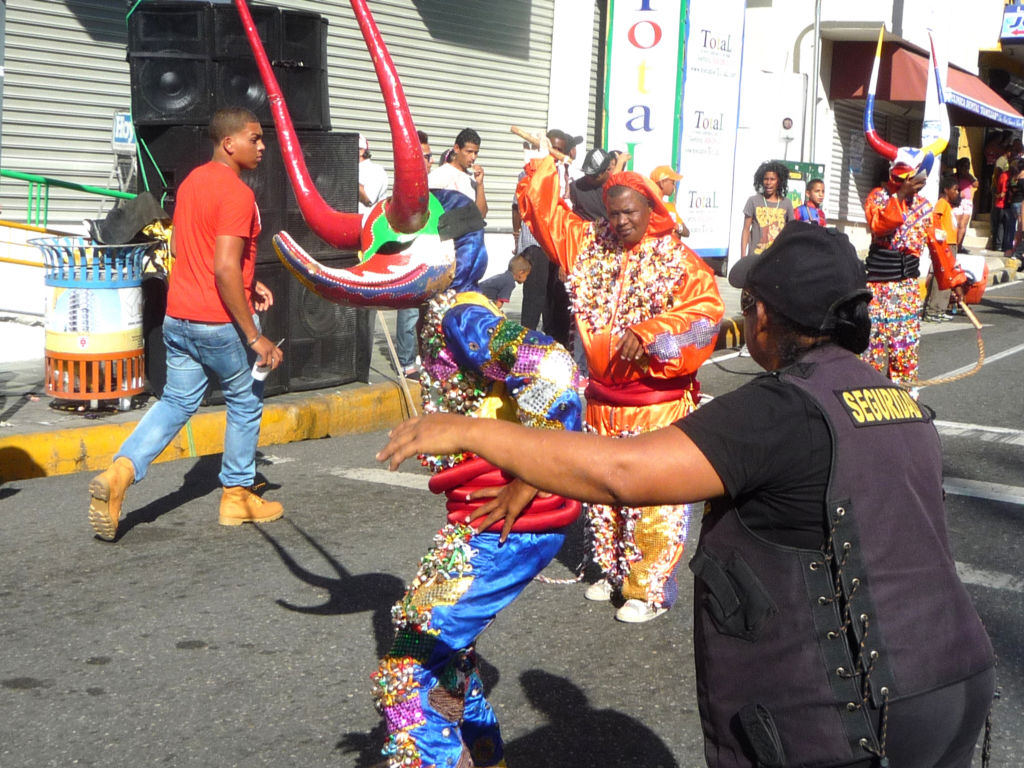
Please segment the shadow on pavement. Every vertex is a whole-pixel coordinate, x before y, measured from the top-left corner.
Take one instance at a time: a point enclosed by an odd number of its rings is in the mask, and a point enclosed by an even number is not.
[[[189,502],[207,495],[221,484],[218,478],[221,462],[221,453],[201,456],[184,475],[179,489],[127,514],[118,526],[116,541],[121,539],[137,525],[151,523],[164,514],[168,513]],[[88,499],[87,482],[83,488],[83,499]],[[125,495],[125,503],[130,503],[131,488]]]
[[[634,768],[680,768],[668,748],[655,733],[638,720],[611,709],[596,710],[591,707],[584,692],[570,680],[539,670],[530,670],[520,675],[520,682],[533,708],[545,714],[550,723],[505,744],[505,758],[509,765],[520,765],[535,768],[563,768],[567,766],[630,766]],[[383,723],[368,734],[348,733],[337,743],[336,748],[346,754],[356,753],[354,768],[381,768],[387,764],[379,752],[387,737]]]
[[[638,720],[611,709],[596,710],[591,707],[584,692],[569,679],[538,670],[529,670],[520,675],[520,683],[533,708],[545,714],[550,724],[505,744],[508,765],[522,765],[537,768],[561,768],[565,766],[630,766],[634,768],[678,768],[678,764],[668,748],[655,733]]]
[[[282,544],[261,526],[255,526],[256,530],[270,543],[284,564],[295,577],[308,584],[328,592],[326,601],[318,605],[305,606],[295,605],[282,599],[275,601],[282,607],[299,613],[328,616],[372,612],[372,622],[378,657],[383,656],[390,647],[394,636],[394,628],[391,622],[391,606],[404,594],[404,582],[392,574],[382,573],[352,574],[316,540],[292,520],[285,518],[283,522],[289,525],[307,541],[324,559],[334,575],[321,575],[301,566]]]
[[[0,448],[0,483],[7,482],[16,479],[42,477],[46,474],[44,469],[22,448],[11,446]]]

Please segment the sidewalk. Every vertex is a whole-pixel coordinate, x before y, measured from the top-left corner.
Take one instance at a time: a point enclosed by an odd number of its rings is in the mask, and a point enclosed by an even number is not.
[[[39,348],[39,359],[3,364],[0,370],[0,483],[19,479],[106,469],[120,445],[145,413],[145,407],[124,411],[59,410],[51,406],[55,401],[45,393],[43,349]],[[410,409],[389,355],[380,321],[376,324],[368,383],[356,382],[339,387],[278,395],[266,399],[260,438],[261,446],[385,429],[409,417]],[[223,449],[224,406],[203,406],[156,462],[220,453]],[[727,309],[715,349],[738,348],[743,342],[738,290],[731,287],[723,276],[716,279]],[[990,284],[1013,279],[1001,256],[989,254]],[[522,290],[517,290],[506,309],[510,319],[519,320]],[[395,312],[386,310],[380,314],[394,335]],[[419,385],[408,383],[414,403],[419,406]]]

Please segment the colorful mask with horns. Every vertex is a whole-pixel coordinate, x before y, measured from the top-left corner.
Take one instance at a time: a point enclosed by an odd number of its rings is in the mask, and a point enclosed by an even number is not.
[[[392,198],[378,204],[364,220],[359,214],[335,211],[329,207],[314,186],[280,88],[245,0],[234,0],[268,96],[286,168],[301,211],[309,228],[328,244],[342,250],[360,250],[360,265],[349,269],[333,269],[322,266],[303,251],[286,232],[274,238],[279,257],[292,272],[315,293],[334,302],[357,306],[414,307],[450,285],[456,274],[454,234],[464,234],[466,230],[445,226],[446,206],[435,196],[430,195],[418,138],[395,67],[364,0],[352,0],[352,6],[371,57],[385,101],[393,141],[394,181]]]
[[[429,190],[419,142],[394,67],[363,0],[350,0],[373,60],[388,112],[394,150],[395,174],[392,199],[374,207],[365,219],[331,210],[313,187],[280,92],[244,0],[235,0],[270,100],[285,162],[306,223],[317,235],[337,248],[361,248],[362,263],[348,270],[328,270],[302,251],[285,232],[274,237],[281,258],[314,292],[334,302],[365,306],[411,307],[426,304],[420,315],[419,345],[423,368],[424,409],[511,418],[537,428],[581,430],[582,405],[577,389],[580,382],[571,354],[549,337],[510,321],[475,288],[486,267],[482,219],[473,199],[452,190]],[[512,479],[477,457],[451,456],[426,459],[436,469],[447,468],[434,477],[430,489],[448,494],[449,523],[435,536],[435,546],[421,562],[420,574],[392,610],[397,639],[373,676],[376,702],[390,732],[383,751],[391,768],[473,762],[478,765],[503,765],[503,748],[496,721],[479,684],[473,656],[462,651],[487,623],[477,617],[492,616],[513,600],[554,557],[564,539],[564,528],[580,515],[580,503],[556,496],[534,499],[513,522],[512,534],[530,533],[510,547],[499,546],[500,521],[482,534],[464,524],[469,513],[484,501],[468,498],[474,487],[503,485]],[[458,670],[450,687],[440,676],[439,670]],[[448,727],[456,708],[461,727]]]
[[[926,178],[934,166],[936,157],[943,152],[947,144],[950,130],[948,115],[945,106],[942,83],[935,55],[934,42],[931,46],[932,63],[939,105],[940,123],[939,136],[923,148],[897,147],[887,142],[878,135],[874,125],[874,108],[884,35],[884,25],[880,30],[864,111],[863,128],[867,141],[874,150],[890,161],[890,180],[898,184],[902,182]]]

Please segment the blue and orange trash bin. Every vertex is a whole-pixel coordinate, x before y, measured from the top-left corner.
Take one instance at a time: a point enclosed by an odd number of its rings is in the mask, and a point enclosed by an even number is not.
[[[129,407],[133,396],[140,394],[145,390],[144,348],[142,326],[142,283],[144,256],[160,244],[156,242],[99,245],[79,236],[29,239],[43,254],[47,295],[45,319],[45,376],[47,393],[55,398],[77,401],[90,401],[95,407],[100,400],[118,400],[123,408]]]

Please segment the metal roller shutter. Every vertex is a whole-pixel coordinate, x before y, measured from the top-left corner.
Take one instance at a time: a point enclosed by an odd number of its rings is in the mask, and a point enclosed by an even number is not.
[[[547,125],[553,0],[512,0],[504,3],[452,2],[445,0],[374,0],[372,10],[397,67],[418,128],[428,132],[436,155],[451,145],[457,132],[468,125],[482,134],[481,156],[490,206],[489,229],[510,226],[510,201],[522,161],[521,141],[508,132],[512,123],[539,130]],[[75,0],[73,4],[51,0],[8,0],[4,123],[2,155],[5,168],[51,176],[79,183],[106,186],[115,159],[109,143],[113,111],[129,109],[130,81],[126,52],[125,3],[112,0]],[[318,12],[329,19],[327,49],[332,130],[361,132],[368,137],[376,159],[391,172],[390,138],[384,106],[366,49],[347,0],[279,0],[278,8]],[[96,215],[98,199],[55,187],[50,196],[50,223],[72,222]],[[25,219],[27,185],[5,178],[0,193],[4,215],[14,219]]]
[[[127,33],[124,18],[125,4],[108,0],[75,0],[72,11],[66,3],[49,0],[7,0],[2,150],[3,168],[105,187],[115,160],[111,147],[112,120],[114,111],[129,109],[130,83],[126,52]],[[80,223],[82,218],[96,216],[101,199],[74,191],[52,187],[49,202],[50,223]],[[28,184],[5,177],[0,186],[0,201],[5,219],[26,220]]]
[[[855,100],[837,100],[833,103],[834,123],[831,162],[829,166],[825,207],[826,215],[830,221],[866,222],[862,204],[869,192],[888,176],[888,162],[867,145],[863,130],[864,101]],[[875,127],[884,139],[898,146],[908,145],[910,136],[910,120],[881,112],[882,105],[876,105]]]
[[[436,157],[453,144],[458,131],[469,126],[481,135],[480,163],[484,168],[489,207],[488,228],[511,227],[510,202],[522,164],[521,141],[508,131],[511,124],[541,130],[547,125],[553,0],[517,0],[502,3],[456,2],[442,0],[378,0],[371,7],[399,73],[417,127],[427,132]],[[376,159],[392,173],[390,139],[384,106],[367,53],[348,2],[314,2],[297,0],[276,3],[282,8],[318,11],[329,19],[328,49],[332,128],[359,131],[368,137]]]

